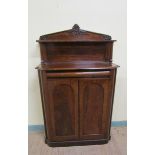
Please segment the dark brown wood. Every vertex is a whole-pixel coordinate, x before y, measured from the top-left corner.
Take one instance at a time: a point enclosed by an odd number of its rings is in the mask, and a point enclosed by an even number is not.
[[[45,143],[49,145],[47,146],[54,147],[62,147],[73,146],[77,146],[92,145],[96,145],[107,144],[110,139],[112,137],[109,137],[109,139],[102,139],[92,140],[94,139],[90,140],[83,140],[69,141],[49,141],[46,139],[45,138]]]
[[[42,81],[41,70],[38,70],[38,74],[40,87],[40,91],[42,104],[43,113],[44,121],[44,122],[45,135],[47,138],[47,130],[46,128],[47,124],[46,126],[45,112],[45,106],[44,108],[45,103],[44,99],[43,86]]]
[[[72,41],[72,42],[74,41],[78,42],[78,41],[82,42],[80,41],[94,41],[92,42],[97,41],[112,41],[111,38],[111,36],[103,34],[92,32],[80,29],[80,28],[76,23],[72,28],[72,29],[64,31],[54,33],[41,36],[39,40],[36,41],[40,42],[44,42],[42,41],[46,42],[53,41],[59,42],[59,41],[63,42]]]
[[[47,77],[49,78],[52,77],[50,78],[57,77],[57,78],[64,77],[99,77],[110,76],[111,74],[111,72],[109,71],[99,71],[101,72],[97,71],[99,72],[74,72],[74,75],[73,72],[65,72],[57,73],[47,72]]]
[[[110,132],[112,112],[116,72],[118,66],[112,63],[113,44],[114,40],[111,40],[111,36],[108,35],[81,30],[78,25],[74,25],[72,29],[51,34],[41,36],[39,40],[41,56],[41,63],[37,68],[39,77],[44,119],[46,142],[49,146],[62,146],[79,145],[102,144],[107,143],[110,138]]]
[[[116,40],[111,40],[111,36],[108,35],[91,32],[89,31],[81,30],[78,25],[75,24],[72,29],[64,31],[51,34],[49,34],[41,36],[39,40],[36,41],[40,43],[41,55],[41,60],[42,64],[53,64],[63,62],[75,62],[84,61],[85,63],[91,61],[92,63],[97,61],[104,62],[111,62],[112,60],[112,52],[113,42]]]
[[[61,62],[67,63],[72,62],[78,63],[79,61],[83,63],[88,63],[107,62],[111,62],[112,60],[112,47],[113,43],[109,43],[109,42],[97,44],[95,43],[78,43],[74,42],[76,43],[58,43],[60,44],[52,43],[40,43],[41,53],[41,58],[42,64],[58,64]],[[46,49],[45,47],[46,45]]]
[[[108,132],[109,128],[110,109],[111,99],[109,95],[110,95],[111,87],[110,88],[111,79],[107,79],[103,77],[103,79],[94,78],[86,79],[81,79],[79,82],[79,91],[80,115],[80,138],[83,139],[98,139],[100,138],[107,139],[109,136]]]
[[[112,63],[98,62],[92,62],[90,61],[84,62],[78,61],[80,62],[73,62],[63,63],[65,62],[57,63],[52,63],[52,61],[50,65],[41,64],[35,68],[41,70],[60,71],[80,71],[78,70],[83,71],[90,71],[94,70],[97,71],[102,70],[100,71],[107,70],[111,70],[116,68],[119,67],[119,66]]]
[[[61,141],[63,137],[64,140],[74,140],[78,138],[78,81],[73,79],[50,79],[47,84],[49,97],[48,106],[51,112],[50,112],[49,116],[51,120],[51,123],[49,124],[49,128],[53,128],[51,137],[48,137],[49,140],[52,140],[57,141],[55,140]]]
[[[117,69],[113,70],[112,69],[112,73],[113,73],[111,85],[112,91],[111,95],[113,95],[109,98],[111,98],[111,106],[110,117],[110,121],[109,134],[110,136],[110,133],[111,129],[110,131],[111,126],[112,116],[113,107],[114,95],[115,89],[116,77]]]

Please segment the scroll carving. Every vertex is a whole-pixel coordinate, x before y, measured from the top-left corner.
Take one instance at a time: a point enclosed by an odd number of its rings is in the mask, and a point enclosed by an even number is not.
[[[111,36],[107,35],[104,34],[104,39],[107,40],[111,40],[112,39]]]
[[[40,36],[40,40],[65,40],[69,39],[67,40],[71,39],[71,40],[73,39],[78,40],[76,39],[82,40],[80,39],[85,40],[96,40],[94,39],[103,40],[110,40],[112,39],[111,36],[105,34],[101,34],[97,33],[84,30],[80,29],[79,25],[77,24],[73,24],[75,25],[71,28],[73,29],[65,30],[67,31],[57,32],[52,34],[48,34],[46,35]]]
[[[45,34],[44,36],[40,36],[40,39],[43,40],[47,40],[48,38]]]

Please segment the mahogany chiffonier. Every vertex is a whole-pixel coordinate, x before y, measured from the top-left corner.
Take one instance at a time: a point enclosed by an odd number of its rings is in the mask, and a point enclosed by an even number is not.
[[[52,147],[61,146],[85,145],[109,143],[110,138],[110,132],[112,112],[114,93],[117,65],[112,63],[112,58],[113,44],[115,40],[111,40],[111,36],[107,35],[83,30],[76,24],[71,29],[64,31],[41,36],[37,42],[39,42],[41,54],[41,64],[37,67],[39,76],[41,95],[43,112],[45,129],[45,143]]]

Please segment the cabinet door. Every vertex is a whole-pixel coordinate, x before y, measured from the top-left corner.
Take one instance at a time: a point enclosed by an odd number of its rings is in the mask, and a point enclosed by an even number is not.
[[[48,82],[48,90],[49,100],[48,104],[50,113],[49,112],[50,122],[48,125],[48,128],[50,135],[48,138],[50,140],[60,141],[65,140],[74,140],[78,138],[78,81],[74,79],[49,79]]]
[[[111,81],[109,77],[109,79],[105,79],[92,78],[88,79],[81,79],[79,82],[79,93],[80,113],[80,138],[83,139],[89,139],[108,138],[109,134],[110,121],[111,105]]]

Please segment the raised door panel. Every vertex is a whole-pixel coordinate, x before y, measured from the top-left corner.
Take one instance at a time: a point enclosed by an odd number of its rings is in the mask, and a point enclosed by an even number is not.
[[[110,121],[111,103],[111,91],[110,78],[108,79],[103,79],[91,78],[89,79],[83,79],[79,81],[79,93],[80,99],[79,97],[80,107],[80,138],[83,139],[93,139],[104,138],[108,138],[109,134]]]
[[[49,128],[51,134],[49,138],[49,139],[57,141],[66,140],[74,140],[78,138],[78,81],[70,79],[52,79],[48,80],[48,91],[49,97],[50,119],[50,128]]]

